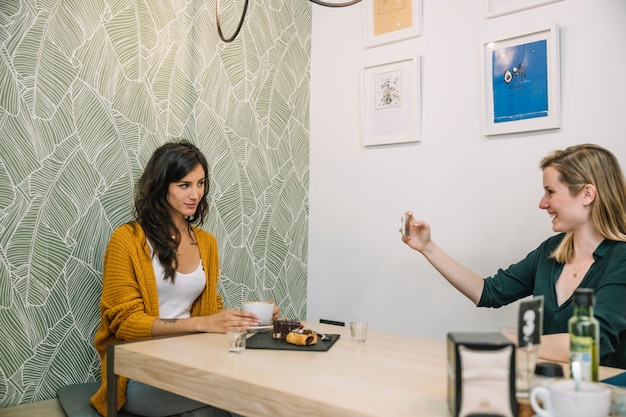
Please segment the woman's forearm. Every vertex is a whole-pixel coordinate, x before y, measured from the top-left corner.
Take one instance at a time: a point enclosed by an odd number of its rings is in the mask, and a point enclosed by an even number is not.
[[[188,318],[172,319],[159,318],[154,320],[152,328],[152,336],[162,336],[186,333],[204,332],[219,333],[224,333],[230,330],[241,331],[247,330],[252,326],[257,326],[260,324],[258,318],[255,314],[239,310],[229,309],[212,315],[204,316],[196,316]],[[273,317],[274,320],[278,319],[280,308],[275,306]]]
[[[197,332],[199,331],[195,318],[169,319],[157,318],[159,319],[154,320],[152,327],[152,336],[154,337]]]
[[[437,246],[434,242],[430,242],[426,248],[421,252],[431,264],[447,281],[468,298],[476,305],[480,300],[484,285],[484,279],[458,263],[446,253]]]

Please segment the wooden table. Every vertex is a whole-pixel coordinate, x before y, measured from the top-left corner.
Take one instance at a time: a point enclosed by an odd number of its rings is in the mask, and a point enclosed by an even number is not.
[[[423,340],[369,331],[365,344],[352,344],[348,328],[322,324],[307,323],[306,327],[322,333],[338,333],[342,336],[328,352],[315,352],[248,349],[240,354],[228,352],[225,334],[197,334],[135,342],[111,346],[114,351],[114,369],[109,362],[108,387],[112,387],[113,373],[120,375],[249,417],[289,417],[296,416],[371,417],[376,416],[413,417],[448,416],[447,399],[447,355],[445,342]],[[599,375],[602,379],[623,371],[604,367]],[[113,394],[109,406],[109,416],[114,416]]]
[[[422,340],[370,331],[365,344],[352,344],[348,328],[321,324],[309,324],[305,326],[321,333],[342,334],[340,338],[328,352],[313,352],[248,349],[240,354],[228,352],[225,334],[196,334],[116,345],[114,349],[114,373],[249,417],[260,416],[276,417],[309,416],[363,417],[368,416],[424,417],[448,415],[446,397],[447,362],[445,344],[441,342]]]

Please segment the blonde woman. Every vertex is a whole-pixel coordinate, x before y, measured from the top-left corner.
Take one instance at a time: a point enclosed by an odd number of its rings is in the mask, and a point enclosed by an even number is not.
[[[569,339],[567,323],[573,312],[572,294],[577,287],[592,288],[595,293],[594,313],[600,324],[600,365],[626,368],[626,181],[617,159],[610,151],[593,144],[583,144],[552,152],[541,161],[544,193],[538,205],[551,216],[553,232],[557,232],[519,262],[485,279],[460,265],[431,240],[430,226],[422,220],[416,220],[410,211],[408,235],[401,238],[407,245],[419,252],[456,288],[479,307],[499,307],[528,296],[544,295],[544,318],[541,354],[543,358],[567,362],[569,358]]]

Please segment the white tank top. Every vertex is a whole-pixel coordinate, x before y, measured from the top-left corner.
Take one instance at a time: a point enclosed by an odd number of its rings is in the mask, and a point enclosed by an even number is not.
[[[206,279],[201,260],[196,270],[190,273],[184,274],[177,271],[175,275],[175,282],[164,279],[165,273],[164,269],[157,256],[154,256],[153,248],[148,241],[152,257],[152,263],[156,279],[158,294],[160,318],[189,318],[192,304],[204,290],[206,283]]]

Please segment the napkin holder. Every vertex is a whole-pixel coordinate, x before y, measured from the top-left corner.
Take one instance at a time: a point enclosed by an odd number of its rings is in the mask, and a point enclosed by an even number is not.
[[[448,370],[448,406],[452,417],[513,417],[517,415],[517,408],[515,380],[515,345],[508,339],[500,333],[448,333],[447,338]]]

